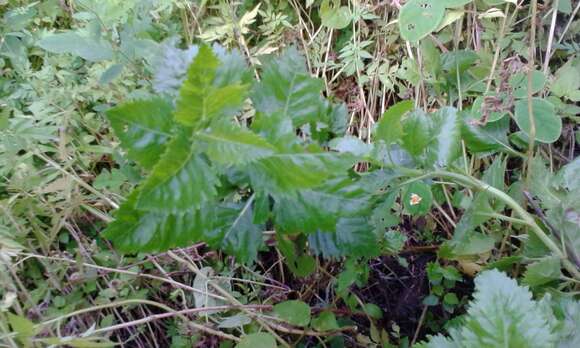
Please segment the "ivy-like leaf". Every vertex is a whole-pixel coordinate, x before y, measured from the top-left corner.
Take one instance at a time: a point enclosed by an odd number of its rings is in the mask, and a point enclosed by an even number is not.
[[[247,86],[242,84],[230,84],[220,87],[216,87],[215,83],[217,72],[220,62],[218,58],[209,47],[204,45],[199,50],[199,52],[190,66],[187,73],[187,77],[181,88],[175,115],[176,120],[182,124],[197,129],[201,129],[208,125],[209,122],[217,117],[231,115],[240,107],[244,99],[247,88]]]
[[[115,133],[120,140],[123,147],[127,150],[129,158],[137,162],[145,169],[151,169],[158,160],[165,149],[166,143],[170,140],[171,136],[173,120],[172,111],[172,105],[161,99],[157,98],[150,100],[140,100],[129,102],[111,109],[107,111],[107,116]]]
[[[171,212],[184,211],[194,208],[199,208],[205,203],[213,200],[216,194],[216,187],[219,183],[214,171],[205,158],[195,151],[187,135],[181,133],[175,137],[167,147],[167,150],[152,171],[147,179],[141,187],[137,205],[139,209],[162,212]]]

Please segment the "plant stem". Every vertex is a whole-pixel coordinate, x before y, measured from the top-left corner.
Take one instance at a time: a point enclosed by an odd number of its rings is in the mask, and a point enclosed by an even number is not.
[[[536,222],[533,216],[529,213],[509,195],[502,191],[488,184],[473,177],[458,173],[440,170],[426,173],[419,170],[409,169],[404,169],[405,174],[414,177],[411,181],[428,178],[437,177],[452,179],[457,183],[480,191],[484,191],[489,194],[502,201],[521,217],[521,222],[529,226],[531,230],[542,242],[549,250],[560,258],[565,269],[572,274],[574,278],[580,280],[580,272],[576,266],[568,259],[564,253],[558,246],[542,229]]]

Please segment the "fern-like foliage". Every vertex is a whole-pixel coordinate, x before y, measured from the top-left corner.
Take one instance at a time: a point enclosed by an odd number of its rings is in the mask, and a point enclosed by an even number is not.
[[[422,345],[422,347],[439,348],[464,347],[474,348],[481,347],[539,348],[554,347],[558,339],[552,320],[551,310],[540,303],[532,299],[532,294],[527,287],[520,287],[515,280],[496,270],[491,270],[484,272],[475,279],[476,291],[461,328],[450,329],[450,337],[438,336],[432,337],[429,342]]]
[[[200,46],[186,51],[169,51],[166,59],[180,63],[156,75],[156,88],[166,93],[168,99],[138,100],[117,106],[108,112],[110,122],[129,158],[141,165],[147,175],[115,214],[115,219],[104,232],[104,236],[112,240],[120,250],[128,252],[160,251],[201,241],[234,255],[242,262],[251,262],[263,244],[262,234],[267,225],[275,227],[280,236],[288,234],[309,234],[313,251],[326,256],[371,255],[377,252],[377,237],[364,216],[370,216],[374,198],[372,194],[361,188],[359,178],[348,173],[357,160],[350,152],[326,151],[328,140],[344,133],[346,118],[345,108],[328,102],[321,97],[322,82],[310,76],[300,55],[293,48],[264,65],[261,81],[251,81],[251,75],[242,57],[236,52],[229,53],[219,47]],[[249,127],[241,124],[236,118],[249,96],[257,111]],[[193,58],[185,73],[181,72],[186,61]],[[179,80],[179,93],[170,92]]]

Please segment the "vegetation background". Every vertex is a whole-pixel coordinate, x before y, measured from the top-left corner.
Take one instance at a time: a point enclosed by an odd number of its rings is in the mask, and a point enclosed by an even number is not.
[[[0,345],[8,347],[66,346],[81,347],[125,346],[130,347],[406,347],[420,343],[432,347],[580,347],[580,174],[579,145],[580,58],[578,0],[461,0],[306,0],[231,1],[227,0],[0,0],[0,293]],[[320,136],[316,123],[294,128],[305,143],[313,139],[321,148],[358,157],[349,174],[374,201],[368,211],[356,211],[369,229],[340,231],[344,243],[316,244],[301,233],[278,236],[280,221],[258,232],[259,242],[230,246],[203,240],[187,241],[172,251],[150,252],[136,241],[132,253],[121,253],[114,237],[104,238],[102,233],[117,217],[115,211],[146,175],[123,145],[111,108],[129,102],[177,94],[187,68],[206,43],[216,52],[232,49],[246,64],[252,84],[273,91],[279,86],[259,78],[277,72],[292,96],[295,80],[312,86],[315,103],[323,96],[337,105],[329,124],[342,126]],[[328,209],[305,202],[308,211],[342,214],[354,197],[338,197],[334,191],[319,202]],[[247,99],[235,118],[242,127],[253,127],[261,112]],[[238,203],[248,201],[248,187],[233,189],[229,198]],[[311,221],[297,214],[290,221]]]

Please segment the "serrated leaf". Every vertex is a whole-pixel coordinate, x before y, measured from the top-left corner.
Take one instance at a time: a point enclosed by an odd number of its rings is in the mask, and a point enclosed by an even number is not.
[[[414,157],[421,155],[428,144],[430,140],[430,133],[429,131],[431,127],[429,117],[421,110],[416,110],[409,114],[407,118],[404,119],[403,124],[404,135],[402,139],[403,143],[403,148],[409,152]]]
[[[198,241],[224,230],[231,220],[226,219],[237,211],[219,206],[205,206],[199,210],[191,209],[185,212],[173,214],[142,211],[136,209],[136,203],[139,193],[136,189],[113,215],[115,219],[102,233],[103,237],[111,240],[118,249],[127,252],[148,252],[163,251],[175,247],[181,247],[189,245],[193,242]]]
[[[330,232],[334,231],[338,220],[342,217],[359,215],[370,207],[370,198],[356,183],[352,183],[350,179],[337,179],[329,182],[322,187],[309,190],[298,190],[295,195],[276,195],[273,211],[275,216],[275,225],[284,232],[291,233],[299,232],[306,233],[312,233],[318,230]]]
[[[256,258],[258,250],[263,244],[262,232],[263,228],[259,225],[253,224],[253,217],[252,204],[253,200],[248,200],[235,216],[235,219],[232,215],[233,220],[223,234],[218,240],[220,240],[221,248],[230,254],[235,255],[238,261],[242,263],[252,263]]]
[[[129,102],[108,110],[106,114],[116,135],[121,140],[121,144],[128,152],[128,157],[138,163],[146,169],[150,169],[157,163],[172,135],[172,105],[161,99],[153,99],[151,100],[140,100]]]
[[[404,115],[406,113],[414,108],[414,103],[410,99],[405,101],[402,101],[390,107],[382,116],[378,123],[375,133],[375,140],[383,140],[388,145],[401,139],[403,135],[403,129],[401,119]]]
[[[175,118],[178,122],[186,126],[196,129],[201,129],[208,125],[209,122],[218,117],[233,115],[236,110],[240,108],[245,96],[247,90],[247,86],[240,84],[230,84],[219,87],[215,85],[221,81],[216,79],[218,69],[220,65],[220,61],[210,47],[203,45],[200,49],[193,62],[188,68],[187,77],[180,90],[180,94],[177,103]]]
[[[551,313],[545,311],[540,304],[534,301],[531,293],[527,288],[518,286],[515,280],[509,278],[503,273],[496,270],[483,271],[475,280],[476,290],[462,327],[450,329],[450,338],[439,336],[430,339],[426,347],[524,347],[537,348],[554,346],[556,339],[549,322]]]
[[[265,65],[261,80],[254,88],[252,95],[252,101],[257,111],[268,115],[279,113],[279,118],[291,118],[295,129],[308,122],[315,121],[322,103],[320,94],[324,86],[323,81],[311,77],[307,70],[304,59],[294,47],[288,49],[277,59]]]
[[[461,122],[455,108],[446,107],[439,110],[431,116],[430,129],[430,140],[427,146],[426,152],[428,164],[438,167],[446,167],[459,156],[460,152],[461,128]]]
[[[366,219],[358,217],[359,218],[344,218],[340,219],[336,227],[336,232],[323,232],[319,231],[308,236],[309,246],[313,252],[326,258],[335,258],[343,256],[362,257],[371,257],[379,253],[378,243],[376,235]]]
[[[443,19],[445,11],[445,7],[442,1],[424,0],[411,0],[406,2],[399,12],[399,28],[402,38],[405,40],[413,42],[417,42],[435,30],[439,25]]]
[[[510,122],[508,118],[501,119],[496,122],[491,122],[484,125],[478,124],[479,118],[473,116],[479,114],[463,112],[465,113],[461,113],[463,119],[461,133],[462,133],[462,137],[469,149],[474,152],[483,152],[503,150],[512,151],[507,136]]]
[[[340,152],[345,152],[350,153],[358,157],[364,157],[370,154],[373,149],[373,144],[367,144],[357,137],[348,135],[346,136],[332,139],[329,143],[329,147],[333,150]]]
[[[305,303],[301,301],[297,300],[291,300],[276,304],[273,309],[278,318],[292,325],[301,326],[306,326],[310,323],[311,315],[311,310],[309,306]]]
[[[352,166],[355,161],[352,155],[327,152],[321,152],[317,149],[313,150],[317,152],[304,152],[282,153],[275,154],[261,159],[257,161],[249,168],[251,180],[257,187],[262,186],[266,191],[273,192],[286,192],[301,189],[314,187],[321,184],[328,178],[338,172],[339,173],[343,172]]]
[[[560,271],[561,267],[560,258],[551,256],[553,257],[546,257],[527,266],[527,268],[523,279],[523,283],[532,287],[540,286],[560,278]]]
[[[213,125],[208,131],[196,134],[196,138],[204,141],[207,145],[207,153],[212,161],[224,165],[235,165],[246,164],[268,156],[274,154],[276,149],[263,138],[256,134],[246,129],[225,123]]]
[[[163,155],[141,187],[137,205],[139,209],[162,212],[171,212],[184,211],[200,207],[206,202],[212,201],[217,192],[215,187],[220,183],[209,163],[202,156],[196,152],[187,136],[179,133],[167,146],[167,150]]]
[[[535,139],[536,141],[544,143],[553,143],[560,137],[562,128],[562,120],[555,112],[554,106],[549,102],[543,99],[537,98],[532,98],[532,104],[533,116],[536,130]],[[528,100],[521,100],[515,103],[515,119],[518,126],[529,137],[531,128],[528,105]]]

